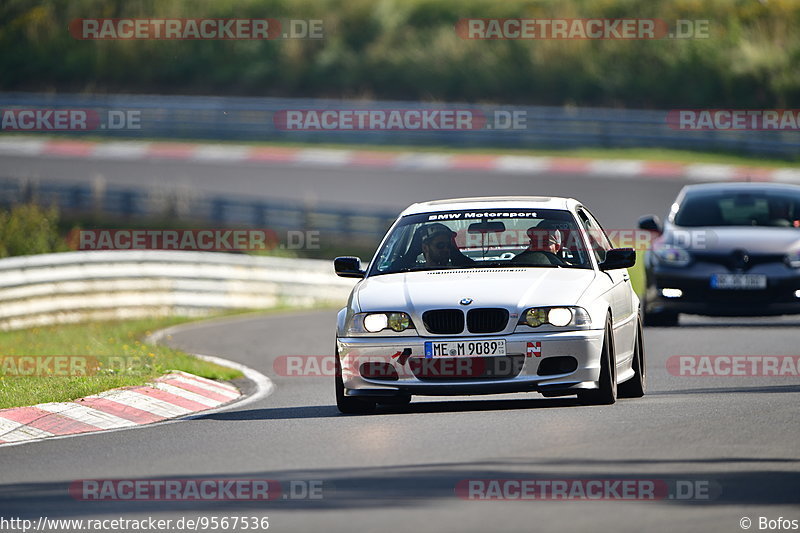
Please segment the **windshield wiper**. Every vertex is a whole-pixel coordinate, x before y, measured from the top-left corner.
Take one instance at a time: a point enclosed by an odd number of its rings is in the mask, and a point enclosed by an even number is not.
[[[563,265],[555,264],[549,264],[529,263],[519,262],[497,261],[489,261],[485,262],[480,262],[462,267],[463,268],[506,268],[529,267],[541,267],[550,268],[548,267],[562,268]]]
[[[553,264],[543,264],[525,263],[519,262],[521,263],[514,263],[513,266],[516,267],[526,267],[555,268],[564,268],[565,265]]]
[[[420,271],[433,270],[445,269],[462,268],[460,267],[451,265],[437,266],[433,266],[419,265],[417,266],[409,267],[405,267],[397,270],[393,270],[385,273],[399,273]]]

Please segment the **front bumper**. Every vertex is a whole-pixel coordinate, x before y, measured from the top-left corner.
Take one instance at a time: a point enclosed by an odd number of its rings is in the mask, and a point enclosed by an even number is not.
[[[714,316],[759,316],[793,314],[800,314],[800,298],[795,296],[795,292],[800,289],[800,274],[786,273],[782,267],[749,270],[747,274],[761,274],[767,276],[767,288],[757,290],[722,290],[710,288],[710,280],[712,275],[720,273],[732,273],[715,265],[699,264],[685,269],[669,268],[658,268],[649,273],[646,300],[646,311],[651,312],[673,312]],[[665,298],[660,291],[665,288],[680,289],[683,294],[677,298]]]
[[[604,330],[579,330],[578,331],[514,334],[499,336],[450,337],[423,338],[419,337],[354,337],[337,339],[337,344],[346,396],[395,396],[407,394],[436,395],[457,395],[490,394],[537,391],[542,393],[596,388],[598,383]],[[424,341],[468,341],[477,339],[506,340],[506,357],[447,357],[425,358]],[[364,375],[364,364],[389,365],[382,375]],[[568,360],[574,358],[574,369],[554,374],[559,365],[549,364]],[[539,349],[530,354],[527,343],[538,344]],[[502,367],[504,372],[491,372]]]

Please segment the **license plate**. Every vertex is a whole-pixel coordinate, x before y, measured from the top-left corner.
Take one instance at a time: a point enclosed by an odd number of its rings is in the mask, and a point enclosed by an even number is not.
[[[502,356],[506,355],[506,340],[472,340],[470,341],[446,341],[442,342],[430,341],[425,341],[425,358],[444,357],[463,357],[486,356]]]
[[[765,289],[767,286],[767,278],[765,275],[747,274],[716,274],[711,277],[711,288],[716,289],[751,290]]]

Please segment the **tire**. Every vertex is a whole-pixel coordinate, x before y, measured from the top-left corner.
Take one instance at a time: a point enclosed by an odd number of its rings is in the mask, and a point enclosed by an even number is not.
[[[609,405],[615,403],[617,396],[616,367],[613,336],[613,331],[610,317],[608,318],[604,336],[601,357],[601,363],[598,389],[582,390],[578,391],[578,400],[585,405]]]
[[[345,392],[343,382],[341,364],[338,349],[335,352],[335,388],[337,408],[342,414],[368,414],[374,411],[376,407],[376,402],[359,398],[345,396]]]
[[[637,322],[637,333],[635,343],[635,347],[632,365],[635,375],[629,380],[618,385],[618,398],[639,398],[645,395],[646,389],[646,365],[642,322],[640,318]]]
[[[378,400],[378,403],[382,405],[395,406],[405,406],[411,403],[412,395],[403,395],[401,396],[390,397]]]

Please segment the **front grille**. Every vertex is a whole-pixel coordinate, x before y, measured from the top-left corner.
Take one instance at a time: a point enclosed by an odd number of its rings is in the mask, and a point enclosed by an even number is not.
[[[784,256],[780,254],[746,254],[749,260],[745,262],[741,260],[741,255],[733,253],[692,252],[695,261],[723,265],[732,272],[741,271],[746,271],[755,266],[773,263],[784,263]]]
[[[427,331],[433,334],[460,334],[464,329],[464,316],[462,311],[457,309],[444,309],[440,310],[432,310],[424,312],[422,316],[424,325]]]
[[[494,333],[499,332],[505,329],[510,315],[506,309],[498,308],[478,308],[468,311],[467,316],[467,328],[472,333],[479,334]]]

